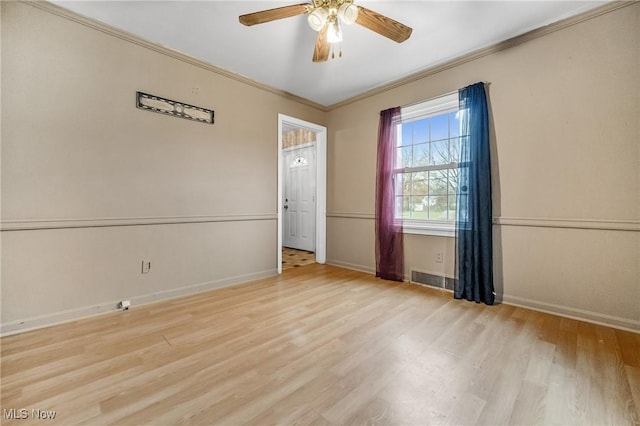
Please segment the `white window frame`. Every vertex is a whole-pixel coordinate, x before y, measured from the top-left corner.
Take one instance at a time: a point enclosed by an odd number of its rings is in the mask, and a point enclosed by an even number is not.
[[[401,121],[398,127],[398,140],[402,139],[402,123],[444,114],[459,110],[458,92],[455,92],[409,106],[401,108]],[[455,222],[445,221],[420,220],[410,219],[402,219],[403,233],[409,234],[430,235],[434,236],[455,237]],[[458,162],[454,162],[444,165],[405,168],[401,170],[395,170],[394,174],[434,170],[439,170],[458,167]]]

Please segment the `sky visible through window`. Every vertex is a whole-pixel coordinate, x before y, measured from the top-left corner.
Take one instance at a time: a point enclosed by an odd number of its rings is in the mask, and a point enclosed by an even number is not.
[[[396,185],[396,216],[405,219],[455,222],[456,216],[456,196],[458,176],[457,164],[460,151],[459,123],[457,111],[456,111],[402,123],[398,141]]]

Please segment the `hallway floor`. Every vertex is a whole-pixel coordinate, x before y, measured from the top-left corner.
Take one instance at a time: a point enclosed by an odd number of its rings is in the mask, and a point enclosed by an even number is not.
[[[302,266],[315,263],[315,253],[303,250],[299,250],[285,247],[283,247],[282,252],[282,269],[285,270]]]

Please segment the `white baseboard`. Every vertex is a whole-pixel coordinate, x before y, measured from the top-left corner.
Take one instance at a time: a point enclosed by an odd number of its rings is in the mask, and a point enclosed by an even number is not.
[[[640,333],[640,321],[607,315],[595,312],[559,305],[514,296],[502,295],[496,295],[496,303],[501,303],[556,315],[582,321],[637,333]],[[369,267],[331,259],[327,260],[327,264],[367,273],[375,274],[375,269]],[[410,282],[409,276],[404,276],[404,282]],[[429,273],[429,271],[422,271]],[[452,290],[445,290],[450,292]]]
[[[525,308],[569,318],[637,333],[640,333],[640,321],[622,318],[585,310],[513,296],[504,295],[496,297],[496,302]],[[88,317],[116,311],[119,300],[60,312],[6,323],[0,325],[0,333],[2,337],[48,327]],[[277,269],[272,269],[264,271],[236,276],[146,295],[136,296],[131,298],[132,309],[143,304],[176,298],[219,288],[226,287],[268,277],[277,275]],[[336,260],[328,259],[327,264],[371,274],[375,274],[375,269],[370,267]]]
[[[327,264],[336,266],[357,271],[373,274],[375,275],[375,268],[365,266],[336,260],[331,259],[327,259],[326,262]]]
[[[2,337],[48,327],[93,316],[116,311],[119,300],[98,304],[20,320],[0,324],[0,333]],[[277,275],[277,269],[268,270],[221,279],[145,295],[135,296],[130,297],[132,309],[144,304],[181,297],[219,288],[226,287],[273,276]]]
[[[560,316],[604,326],[611,327],[637,333],[640,333],[640,321],[602,314],[596,312],[543,302],[514,296],[503,295],[501,296],[496,296],[496,302],[516,306]]]

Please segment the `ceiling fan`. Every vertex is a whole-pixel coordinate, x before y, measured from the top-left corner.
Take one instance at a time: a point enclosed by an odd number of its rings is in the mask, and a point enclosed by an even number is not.
[[[396,42],[401,43],[408,39],[412,32],[412,28],[369,9],[353,4],[354,0],[310,0],[313,2],[280,7],[239,16],[240,23],[249,26],[304,14],[308,14],[308,22],[311,28],[318,32],[313,57],[313,62],[323,62],[328,59],[332,44],[342,42],[341,23],[348,24],[356,23]]]

